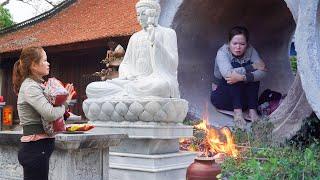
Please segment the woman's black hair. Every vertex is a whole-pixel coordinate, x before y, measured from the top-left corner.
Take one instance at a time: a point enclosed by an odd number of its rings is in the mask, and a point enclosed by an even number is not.
[[[246,40],[246,42],[249,42],[249,32],[247,28],[243,26],[236,26],[232,28],[229,32],[228,38],[228,42],[230,42],[232,38],[236,35],[237,35],[241,34],[245,36]]]

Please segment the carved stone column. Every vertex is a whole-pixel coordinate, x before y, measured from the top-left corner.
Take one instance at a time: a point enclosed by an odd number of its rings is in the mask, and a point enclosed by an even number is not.
[[[187,113],[188,103],[184,99],[164,98],[146,99],[142,98],[140,99],[129,99],[120,101],[114,100],[106,100],[96,101],[86,100],[83,105],[84,112],[92,124],[96,125],[95,132],[128,134],[129,139],[124,140],[121,145],[110,149],[110,179],[115,180],[139,180],[144,179],[161,180],[165,179],[184,180],[186,173],[186,168],[193,162],[195,155],[194,153],[179,151],[179,138],[188,137],[193,137],[192,127],[183,125],[182,122]]]

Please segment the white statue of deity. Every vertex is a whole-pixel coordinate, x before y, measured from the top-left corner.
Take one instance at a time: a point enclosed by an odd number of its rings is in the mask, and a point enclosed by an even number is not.
[[[86,93],[88,98],[124,98],[128,97],[132,98],[139,97],[180,98],[177,77],[178,57],[176,33],[173,29],[162,27],[158,24],[158,21],[161,9],[159,3],[155,0],[140,0],[136,5],[137,17],[142,29],[142,30],[132,35],[130,39],[124,59],[119,68],[119,77],[115,79],[91,83],[87,86]]]
[[[176,34],[174,30],[169,28],[161,27],[158,23],[160,12],[160,4],[155,0],[140,0],[136,5],[137,17],[139,22],[142,27],[142,30],[132,35],[129,41],[125,56],[119,68],[119,77],[115,79],[90,83],[87,87],[86,92],[88,98],[83,103],[83,110],[89,120],[110,123],[126,122],[134,123],[138,121],[148,123],[181,123],[186,116],[188,108],[188,101],[180,99],[179,86],[177,79],[178,55]]]

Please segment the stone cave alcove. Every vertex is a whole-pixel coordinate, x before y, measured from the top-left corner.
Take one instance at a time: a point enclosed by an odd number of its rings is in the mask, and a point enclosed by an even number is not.
[[[288,56],[291,41],[295,31],[296,25],[292,15],[285,1],[277,0],[260,1],[252,0],[186,0],[180,2],[180,6],[176,9],[170,26],[175,30],[177,34],[179,54],[179,61],[178,78],[180,86],[181,97],[189,101],[189,109],[198,115],[203,113],[207,103],[210,121],[214,125],[228,125],[232,117],[225,116],[217,112],[211,104],[210,100],[211,84],[213,81],[213,70],[214,62],[217,50],[227,41],[227,34],[229,29],[236,25],[244,25],[250,30],[250,42],[257,50],[261,57],[266,63],[268,70],[268,76],[260,83],[260,92],[268,88],[279,92],[285,95],[294,80],[294,76],[290,68],[289,55]],[[165,11],[170,14],[175,10],[166,9],[169,5],[162,2]],[[170,4],[170,0],[165,2]]]

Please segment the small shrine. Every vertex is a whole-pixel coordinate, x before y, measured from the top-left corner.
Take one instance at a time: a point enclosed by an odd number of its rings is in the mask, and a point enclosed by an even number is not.
[[[117,46],[117,43],[113,41],[109,41],[108,44],[108,46],[109,50],[107,51],[106,56],[104,59],[102,59],[100,63],[105,65],[105,69],[104,67],[100,72],[96,72],[92,75],[97,76],[99,76],[100,77],[102,81],[109,79],[113,79],[119,77],[119,73],[118,71],[121,63],[125,54],[125,51],[123,47],[119,44]]]

